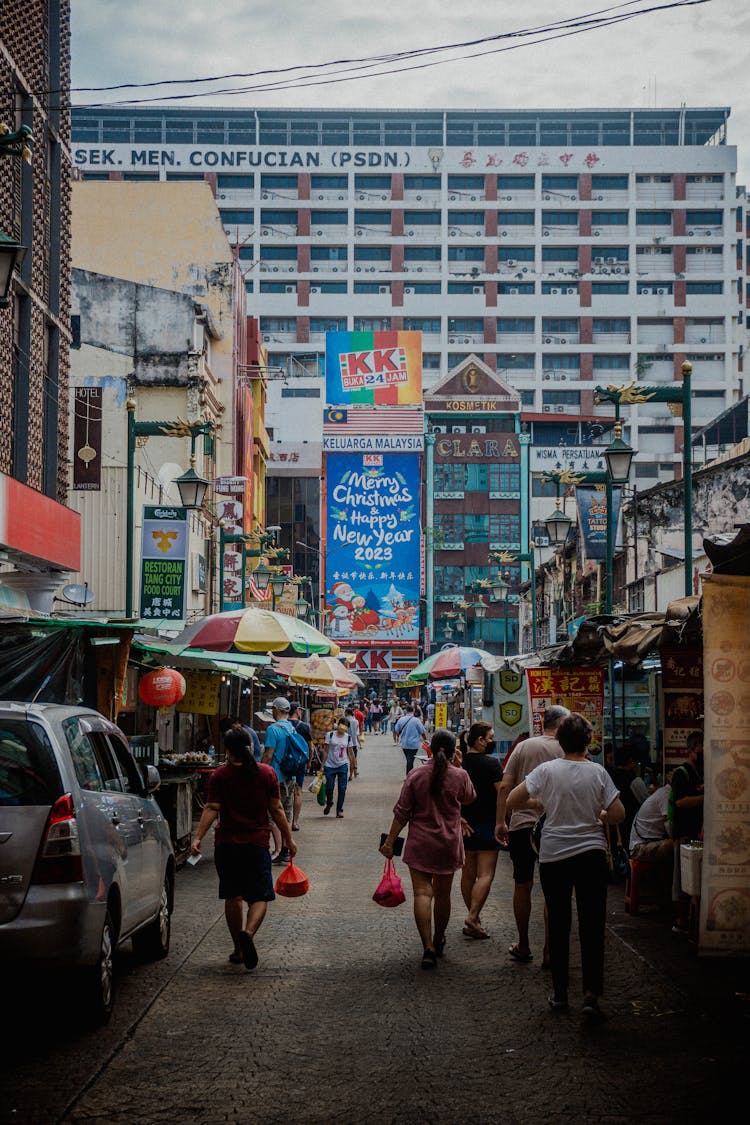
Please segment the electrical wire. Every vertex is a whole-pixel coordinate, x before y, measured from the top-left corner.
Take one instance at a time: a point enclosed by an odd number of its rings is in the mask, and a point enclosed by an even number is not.
[[[397,52],[317,63],[298,64],[290,67],[201,78],[168,79],[145,83],[129,83],[103,87],[75,87],[74,93],[106,93],[129,89],[147,89],[165,86],[199,85],[238,78],[258,78],[278,75],[272,81],[237,87],[227,87],[146,98],[136,98],[77,104],[76,108],[100,108],[181,101],[198,98],[286,90],[337,84],[367,78],[376,78],[428,68],[539,44],[594,30],[599,30],[644,16],[674,9],[705,4],[711,0],[673,0],[628,11],[643,0],[627,0],[627,2],[545,24],[465,41]],[[491,47],[487,50],[470,50],[488,44],[509,41],[508,45]],[[465,52],[446,58],[428,57],[457,51]],[[406,67],[402,63],[425,58],[429,59]],[[386,65],[387,69],[372,69]]]

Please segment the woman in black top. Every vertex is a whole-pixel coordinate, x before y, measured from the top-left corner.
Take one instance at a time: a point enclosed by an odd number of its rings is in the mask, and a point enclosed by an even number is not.
[[[495,745],[494,731],[491,724],[484,720],[472,725],[468,733],[462,765],[469,775],[477,794],[476,800],[462,808],[462,815],[470,827],[470,833],[465,839],[465,859],[461,881],[461,891],[468,911],[463,930],[465,936],[476,939],[486,939],[489,935],[481,925],[480,914],[488,896],[495,875],[499,846],[495,838],[495,828],[497,793],[503,776],[501,765],[494,755]]]

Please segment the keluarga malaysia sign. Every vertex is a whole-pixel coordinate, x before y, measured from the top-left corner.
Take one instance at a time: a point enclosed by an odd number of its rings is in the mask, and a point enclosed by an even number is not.
[[[421,547],[420,523],[419,454],[333,453],[326,460],[326,599],[329,610],[327,633],[349,645],[418,644]]]

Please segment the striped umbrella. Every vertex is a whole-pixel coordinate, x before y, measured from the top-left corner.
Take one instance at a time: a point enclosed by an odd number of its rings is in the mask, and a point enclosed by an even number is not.
[[[409,674],[409,680],[423,682],[429,679],[450,679],[459,677],[469,668],[480,664],[485,657],[490,656],[486,651],[476,648],[453,645],[442,649],[426,658],[414,669]]]
[[[251,653],[282,652],[290,649],[294,652],[309,655],[318,654],[336,656],[340,650],[338,646],[311,625],[294,617],[264,609],[244,608],[207,616],[188,626],[174,641],[192,647],[224,652],[235,651]]]

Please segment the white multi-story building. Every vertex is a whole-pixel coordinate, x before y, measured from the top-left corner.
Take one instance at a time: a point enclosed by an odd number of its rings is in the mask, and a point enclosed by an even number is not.
[[[535,447],[586,446],[607,436],[612,409],[593,402],[596,384],[679,381],[682,360],[693,361],[693,423],[697,430],[742,396],[744,193],[735,184],[736,150],[725,142],[728,108],[524,111],[168,109],[77,109],[73,114],[74,162],[87,178],[208,178],[231,239],[245,267],[250,311],[259,318],[272,369],[266,418],[275,446],[319,446],[323,414],[323,360],[326,330],[422,330],[425,387],[473,352],[519,389]],[[628,438],[637,450],[635,477],[640,488],[671,476],[682,455],[681,423],[661,404],[643,404],[624,411]]]

